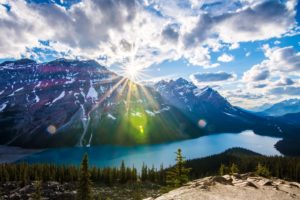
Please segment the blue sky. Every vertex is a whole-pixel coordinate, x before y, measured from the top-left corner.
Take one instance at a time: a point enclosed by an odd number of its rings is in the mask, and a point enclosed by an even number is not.
[[[247,0],[103,0],[96,1],[85,0],[0,0],[0,61],[16,59],[27,57],[43,62],[63,57],[71,59],[94,59],[114,71],[124,74],[129,67],[137,70],[139,74],[139,81],[153,82],[163,79],[174,79],[180,77],[184,77],[200,87],[208,85],[215,88],[233,104],[245,107],[251,107],[268,102],[269,103],[291,98],[299,98],[300,94],[300,31],[299,24],[300,20],[299,5],[298,0],[263,0],[259,1]]]

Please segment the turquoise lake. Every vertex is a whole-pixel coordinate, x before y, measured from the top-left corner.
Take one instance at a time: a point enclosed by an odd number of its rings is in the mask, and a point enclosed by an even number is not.
[[[266,155],[281,155],[274,147],[274,144],[281,139],[264,136],[255,135],[252,131],[245,131],[238,134],[227,133],[205,136],[194,139],[161,144],[153,145],[129,146],[117,146],[109,145],[90,147],[83,147],[61,148],[50,149],[30,155],[19,161],[25,161],[31,163],[43,163],[70,164],[79,165],[82,157],[84,153],[88,153],[90,165],[99,167],[112,166],[119,166],[123,159],[128,167],[133,165],[139,169],[142,167],[143,162],[149,166],[153,165],[158,168],[162,163],[165,167],[174,164],[175,152],[178,148],[181,148],[184,156],[188,159],[198,158],[223,152],[224,151],[229,148],[236,147],[241,147]]]

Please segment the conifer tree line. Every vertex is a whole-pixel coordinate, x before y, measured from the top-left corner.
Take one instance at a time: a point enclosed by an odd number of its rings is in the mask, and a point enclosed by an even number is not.
[[[66,166],[51,164],[38,164],[19,163],[15,164],[0,164],[0,182],[4,183],[8,181],[19,181],[22,185],[26,185],[31,181],[39,180],[43,182],[51,181],[66,182],[76,182],[80,180],[80,174],[81,172],[80,167],[74,166]],[[107,185],[120,184],[124,184],[130,182],[135,182],[139,181],[144,182],[151,182],[163,185],[165,184],[165,171],[162,165],[160,169],[153,168],[154,166],[150,167],[143,165],[141,173],[139,173],[135,167],[129,167],[125,166],[125,162],[123,160],[120,167],[111,167],[99,168],[94,166],[88,168],[89,173],[91,181],[95,183],[102,183]]]
[[[165,169],[162,164],[158,170],[153,166],[150,167],[144,164],[139,173],[134,166],[130,167],[126,166],[124,160],[119,167],[107,167],[103,168],[93,167],[87,167],[89,180],[94,183],[99,183],[107,185],[122,184],[139,182],[150,182],[164,186],[175,187],[181,186],[190,179],[194,179],[212,175],[234,173],[257,172],[258,175],[268,176],[272,176],[284,179],[300,182],[300,157],[294,157],[273,156],[251,155],[240,155],[240,149],[234,148],[230,153],[226,152],[204,158],[185,161],[180,148],[176,153],[176,163],[173,167]],[[49,181],[68,182],[79,182],[83,166],[66,166],[51,164],[38,164],[19,163],[15,164],[0,164],[0,182],[3,183],[7,181],[17,181],[24,185],[37,180],[43,182]]]
[[[300,182],[300,157],[274,156],[265,156],[257,154],[253,154],[254,152],[249,151],[245,149],[238,148],[230,149],[223,153],[206,157],[204,158],[189,160],[186,161],[186,167],[191,168],[190,177],[192,179],[202,178],[203,177],[220,174],[221,175],[233,173],[237,173],[256,172],[257,175],[278,177],[279,178],[294,181]]]
[[[167,185],[171,187],[177,187],[182,185],[189,180],[189,174],[190,169],[185,169],[185,161],[180,149],[176,152],[176,165],[173,167],[167,170],[161,165],[159,169],[156,169],[153,164],[151,168],[144,164],[143,163],[140,174],[134,166],[130,167],[126,167],[124,160],[119,167],[113,167],[99,168],[94,166],[90,168],[88,165],[88,157],[86,153],[82,160],[80,167],[72,166],[65,166],[50,164],[30,164],[26,163],[10,164],[0,164],[0,182],[4,183],[8,181],[17,181],[24,185],[28,184],[31,181],[39,181],[45,182],[49,181],[68,182],[79,182],[79,187],[82,191],[79,188],[79,194],[87,194],[91,184],[94,183],[102,183],[108,185],[141,182],[150,182],[161,185]]]
[[[238,164],[234,163],[228,165],[222,164],[220,165],[219,172],[220,175],[238,173],[254,172],[260,176],[268,177],[272,176],[288,180],[300,182],[300,158],[285,157],[275,156],[270,157],[253,157],[248,159],[244,158],[239,161]]]

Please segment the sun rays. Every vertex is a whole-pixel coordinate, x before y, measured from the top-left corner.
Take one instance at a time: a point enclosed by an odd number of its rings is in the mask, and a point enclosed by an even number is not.
[[[139,68],[130,66],[131,67],[127,67],[125,73],[126,71],[126,74],[130,79],[134,81],[135,80],[136,80],[139,75],[140,71],[140,70]]]
[[[95,102],[88,114],[98,116],[96,121],[93,121],[90,126],[103,123],[103,120],[106,120],[106,116],[110,115],[117,116],[115,120],[110,122],[116,126],[115,137],[120,138],[124,138],[124,131],[128,132],[132,141],[133,140],[137,143],[146,143],[149,139],[151,129],[149,124],[156,116],[150,115],[160,109],[160,106],[153,94],[153,90],[136,82],[143,79],[145,76],[142,69],[130,68],[123,68],[125,76],[124,77],[118,76],[111,76],[110,79],[103,80],[96,83],[96,89],[102,87],[106,87],[106,92],[101,94]],[[157,119],[161,119],[158,115]]]

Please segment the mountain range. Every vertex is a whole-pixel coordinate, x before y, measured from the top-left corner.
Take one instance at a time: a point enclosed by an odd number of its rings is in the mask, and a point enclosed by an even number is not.
[[[175,81],[174,80],[168,81],[160,81],[154,86],[159,93],[170,103],[174,106],[178,108],[188,116],[195,123],[205,123],[205,130],[210,133],[239,132],[245,130],[253,130],[255,133],[263,135],[280,136],[286,132],[290,132],[290,127],[286,125],[283,121],[273,119],[272,117],[258,115],[238,107],[232,105],[216,91],[210,87],[198,88],[192,83],[184,79],[180,78]]]
[[[0,123],[1,131],[0,143],[5,144],[26,147],[34,147],[39,148],[61,146],[87,146],[99,144],[141,144],[156,143],[181,139],[185,139],[202,135],[202,131],[176,108],[170,105],[161,98],[160,94],[150,88],[140,86],[123,77],[119,76],[92,60],[81,61],[61,59],[46,63],[39,64],[31,60],[23,59],[15,61],[1,63],[0,68],[1,83],[0,88]]]
[[[208,134],[230,132],[238,132],[251,129],[257,134],[281,137],[293,136],[300,129],[297,124],[293,122],[293,118],[267,116],[251,112],[232,105],[215,90],[209,87],[199,88],[192,83],[182,78],[175,80],[157,82],[153,87],[138,84],[109,70],[105,67],[92,60],[85,61],[60,59],[45,63],[40,63],[27,59],[8,61],[0,64],[0,144],[34,148],[39,148],[63,146],[86,146],[102,144],[116,144],[125,145],[148,144],[193,138]]]
[[[281,116],[286,114],[295,113],[299,113],[300,111],[300,99],[289,99],[277,103],[273,105],[272,105],[265,109],[260,112],[261,114],[269,116]]]

